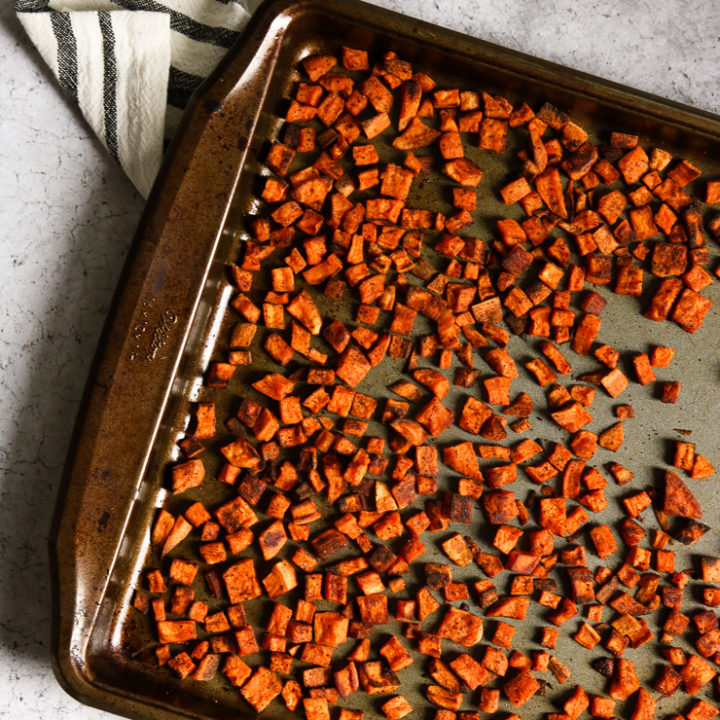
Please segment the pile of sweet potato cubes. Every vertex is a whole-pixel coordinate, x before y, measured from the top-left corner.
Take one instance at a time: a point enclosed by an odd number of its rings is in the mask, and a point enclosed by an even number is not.
[[[654,344],[616,350],[603,339],[602,312],[615,295],[632,296],[648,321],[671,321],[690,334],[699,330],[713,302],[701,292],[714,281],[707,241],[720,237],[720,221],[706,207],[720,201],[720,181],[706,180],[693,164],[620,131],[594,140],[557,107],[535,107],[471,90],[441,87],[390,51],[373,62],[363,50],[343,47],[337,54],[306,57],[285,108],[287,121],[269,146],[261,179],[262,213],[248,218],[249,236],[231,269],[233,323],[207,372],[204,401],[197,404],[171,475],[175,513],[161,509],[152,531],[153,551],[134,603],[157,627],[156,659],[188,682],[229,682],[257,713],[285,706],[310,720],[419,717],[470,720],[487,715],[505,718],[653,718],[658,700],[675,693],[688,720],[708,720],[717,715],[720,587],[720,558],[686,551],[709,531],[691,483],[713,476],[713,466],[686,436],[656,486],[637,486],[623,428],[656,403],[676,403],[681,383],[656,379],[672,364],[674,349]],[[621,398],[631,382],[658,387],[642,406],[614,404],[615,417],[592,430],[595,397]],[[478,195],[494,194],[512,212],[497,220],[492,237],[470,237]],[[507,155],[507,181],[498,189],[484,186],[482,158]],[[528,438],[532,416],[564,433],[560,442]],[[444,189],[434,206],[419,205],[413,193],[430,178]],[[209,483],[226,487],[226,502],[206,507],[201,494]],[[214,393],[233,394],[235,415],[216,418]],[[405,667],[422,679],[423,705],[411,704]],[[655,662],[637,674],[633,651],[650,644]],[[572,679],[580,663],[597,670],[592,688]],[[575,377],[572,364],[580,356],[597,359],[595,370]],[[512,386],[530,382],[542,389],[543,406]],[[206,473],[207,456],[221,452],[220,471]],[[564,656],[556,646],[565,634],[577,649]],[[542,610],[529,628],[525,613],[538,604]],[[623,519],[610,525],[604,517],[620,507]],[[608,451],[618,460],[592,463]],[[523,149],[509,154],[511,136]]]

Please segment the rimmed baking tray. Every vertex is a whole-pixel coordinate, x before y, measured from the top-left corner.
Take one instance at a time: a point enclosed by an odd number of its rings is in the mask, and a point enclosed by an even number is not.
[[[606,138],[610,129],[639,134],[642,146],[658,146],[699,165],[707,176],[720,176],[720,121],[717,117],[363,3],[334,0],[270,0],[257,12],[242,39],[192,101],[149,200],[104,331],[80,411],[57,508],[51,551],[54,600],[53,658],[58,679],[80,701],[131,717],[196,718],[250,717],[249,706],[225,683],[181,683],[151,663],[151,637],[146,620],[129,608],[137,576],[149,554],[148,532],[157,507],[165,500],[164,469],[187,422],[189,403],[203,397],[202,377],[218,337],[227,330],[224,312],[231,292],[225,266],[236,259],[245,231],[245,218],[258,210],[257,178],[266,145],[282,125],[283,101],[297,78],[297,61],[318,51],[337,52],[342,44],[366,48],[375,56],[392,49],[445,86],[489,91],[536,107],[547,100],[568,113],[595,138]],[[693,337],[666,323],[661,328],[640,316],[637,301],[615,296],[603,318],[610,335],[604,338],[620,350],[661,342],[677,347],[674,378],[686,381],[680,406],[653,405],[653,413],[630,428],[624,451],[639,470],[638,483],[653,484],[660,458],[667,456],[673,428],[693,427],[693,439],[715,461],[713,424],[719,403],[714,366],[707,361],[708,342],[720,329],[716,312],[711,313],[702,332]],[[512,148],[503,156],[483,158],[485,192],[480,193],[476,234],[490,233],[502,209],[493,192],[507,179]],[[419,690],[423,674],[418,662],[404,677],[403,692],[417,708],[426,707]],[[715,525],[720,515],[717,496],[709,483],[692,486]],[[521,711],[532,718],[551,707],[540,697]],[[415,200],[426,204],[441,191],[430,181]],[[585,652],[568,639],[557,652],[571,659]],[[628,402],[647,403],[647,392],[638,386],[628,391]],[[263,713],[268,719],[288,715],[278,699]],[[598,679],[578,661],[574,682]],[[709,535],[692,553],[713,552]],[[364,710],[377,710],[376,699],[356,700]],[[643,665],[648,677],[658,659],[651,655]],[[527,379],[517,389],[540,395]],[[578,373],[594,365],[582,360],[574,364]],[[211,491],[202,498],[210,504],[222,496]],[[561,436],[548,426],[544,436],[551,441]]]

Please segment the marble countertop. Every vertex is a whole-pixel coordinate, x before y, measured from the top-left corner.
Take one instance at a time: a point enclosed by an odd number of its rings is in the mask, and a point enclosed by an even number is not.
[[[62,690],[54,678],[49,661],[50,598],[47,544],[53,507],[78,404],[111,297],[144,203],[62,94],[15,19],[9,1],[0,5],[0,176],[0,408],[0,718],[98,720],[111,715],[79,704]],[[688,3],[684,0],[458,0],[375,0],[377,4],[713,112],[720,113],[720,87],[716,70],[720,56],[720,4]]]

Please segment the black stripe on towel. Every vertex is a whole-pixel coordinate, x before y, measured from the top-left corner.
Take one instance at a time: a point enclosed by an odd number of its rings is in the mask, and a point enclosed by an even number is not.
[[[52,28],[57,42],[58,75],[61,87],[76,103],[78,99],[77,84],[77,49],[76,40],[72,28],[69,13],[52,12],[51,17]]]
[[[16,0],[15,7],[16,12],[33,12],[48,10],[49,0]]]
[[[170,9],[155,0],[111,0],[116,4],[130,10],[142,10],[168,13],[170,17],[170,25],[171,29],[192,39],[223,48],[229,48],[240,35],[240,32],[216,27],[211,27],[198,22],[179,12]]]
[[[103,97],[105,140],[107,148],[114,159],[119,162],[117,127],[117,107],[116,103],[117,71],[115,52],[115,39],[110,12],[101,11],[97,14],[103,42]]]
[[[198,88],[205,78],[188,73],[171,66],[170,68],[168,86],[168,104],[180,109],[184,109],[187,105],[194,91]]]

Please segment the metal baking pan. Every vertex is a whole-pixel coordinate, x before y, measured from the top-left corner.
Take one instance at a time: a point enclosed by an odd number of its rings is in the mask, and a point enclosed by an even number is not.
[[[152,662],[153,635],[148,620],[129,607],[140,570],[153,560],[148,541],[150,523],[166,496],[164,472],[186,425],[190,403],[205,397],[201,378],[217,342],[229,326],[224,314],[231,291],[225,267],[236,258],[246,233],[245,218],[259,211],[257,178],[267,141],[276,136],[282,123],[283,101],[297,78],[297,62],[306,55],[347,45],[368,49],[374,57],[391,49],[434,77],[441,86],[488,91],[536,107],[547,100],[568,113],[599,142],[613,129],[638,134],[643,147],[659,146],[700,166],[706,177],[720,177],[720,118],[360,2],[333,0],[270,0],[257,12],[242,39],[192,100],[149,200],[104,331],[80,412],[58,503],[51,547],[54,602],[53,660],[58,679],[78,700],[125,716],[163,719],[251,717],[249,705],[220,677],[209,683],[180,682]],[[622,351],[641,351],[658,342],[676,347],[675,362],[659,379],[684,381],[678,406],[661,405],[648,389],[634,384],[620,399],[634,404],[640,417],[626,424],[626,442],[616,458],[636,472],[634,488],[653,486],[680,428],[693,429],[692,439],[716,466],[720,460],[715,438],[720,400],[713,342],[720,331],[718,312],[710,313],[701,332],[691,336],[667,322],[659,326],[641,317],[638,300],[614,295],[603,316],[602,340]],[[512,146],[505,155],[481,159],[485,174],[479,197],[479,218],[468,234],[490,237],[502,209],[495,192],[516,168]],[[568,687],[580,682],[590,691],[602,692],[604,681],[589,666],[590,654],[563,633],[556,653],[574,670]],[[402,690],[421,718],[433,715],[422,695],[423,663],[419,661],[402,673]],[[703,504],[706,522],[717,528],[720,510],[713,481],[695,482],[692,487]],[[519,628],[514,645],[525,652],[537,648],[537,628],[543,616],[535,610]],[[678,569],[696,565],[699,553],[713,554],[718,540],[711,532],[688,552],[678,546]],[[536,697],[520,711],[523,717],[538,717],[569,691],[555,687],[546,698]],[[644,681],[650,680],[660,658],[645,646],[633,654]],[[532,436],[552,441],[564,437],[540,412],[534,412]],[[613,422],[610,399],[599,397],[593,410],[600,430]],[[443,199],[439,185],[428,182],[415,199],[421,207]],[[378,699],[358,694],[342,704],[378,714]],[[542,408],[542,391],[524,375],[512,391],[527,390]],[[402,364],[391,365],[369,390],[383,396],[389,378]],[[510,349],[516,359],[534,354],[523,338],[513,337]],[[222,499],[224,491],[208,484],[198,497],[210,505]],[[610,523],[622,517],[616,496],[628,493],[610,487]],[[278,698],[262,714],[269,719],[288,716]],[[477,510],[471,532],[483,541],[488,535]],[[688,706],[682,697],[661,702],[662,711]],[[454,569],[456,579],[482,576],[477,568]],[[596,367],[591,360],[574,358],[575,373]],[[217,398],[220,418],[229,416],[231,400]],[[231,389],[237,393],[249,376],[239,373]],[[602,449],[593,461],[598,466],[612,458]],[[422,560],[445,557],[431,546]],[[705,292],[718,301],[716,287]],[[500,710],[513,709],[503,699]]]

